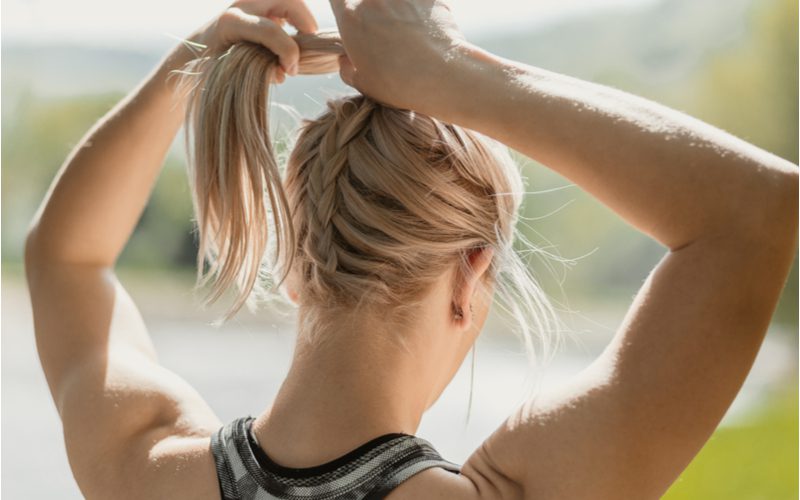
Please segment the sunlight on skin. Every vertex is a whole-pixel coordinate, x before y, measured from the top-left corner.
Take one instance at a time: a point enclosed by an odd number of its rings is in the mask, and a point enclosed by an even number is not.
[[[108,42],[135,46],[167,43],[169,34],[177,35],[186,34],[219,12],[229,1],[207,0],[165,2],[158,0],[140,0],[121,9],[117,3],[98,0],[77,0],[70,2],[51,0],[9,0],[3,4],[3,38],[7,40],[95,44]],[[478,0],[458,0],[452,3],[457,20],[468,36],[510,27],[531,26],[552,21],[565,16],[583,13],[590,10],[620,6],[628,7],[650,3],[654,0],[494,0],[491,10],[487,10],[485,2]],[[333,17],[328,0],[306,0],[322,27],[334,25]]]

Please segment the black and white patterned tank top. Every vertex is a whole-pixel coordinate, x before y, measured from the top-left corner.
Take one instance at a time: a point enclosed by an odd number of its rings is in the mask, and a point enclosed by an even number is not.
[[[407,434],[387,434],[376,438],[334,460],[319,466],[298,469],[285,467],[273,462],[259,446],[251,430],[254,417],[249,415],[235,419],[222,427],[211,436],[211,448],[214,458],[223,500],[330,500],[334,499],[353,500],[375,500],[384,498],[390,491],[415,474],[432,467],[440,467],[458,474],[461,469],[457,464],[444,460],[426,440]]]

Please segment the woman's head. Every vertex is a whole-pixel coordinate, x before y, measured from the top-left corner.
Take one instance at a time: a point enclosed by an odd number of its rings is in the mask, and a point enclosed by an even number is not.
[[[527,293],[522,302],[506,300],[511,309],[544,325],[551,310],[511,247],[522,188],[519,171],[504,147],[476,133],[411,111],[391,108],[360,94],[329,101],[323,114],[303,124],[281,178],[269,134],[267,88],[277,69],[277,60],[268,50],[253,44],[237,44],[220,58],[196,60],[188,80],[194,83],[188,114],[193,136],[193,191],[200,236],[200,269],[202,277],[213,280],[211,301],[235,284],[239,291],[231,315],[258,292],[265,253],[272,247],[271,273],[274,285],[285,281],[300,307],[305,333],[311,336],[330,315],[378,314],[389,323],[407,323],[425,294],[446,279],[452,292],[451,313],[456,320],[470,314],[470,297],[464,294],[465,289],[487,292],[495,288],[508,297]],[[343,49],[335,34],[299,35],[302,74],[334,72]],[[202,258],[209,262],[205,273]]]
[[[361,95],[330,101],[327,110],[318,118],[305,123],[288,161],[285,184],[296,239],[290,273],[300,304],[310,311],[366,309],[379,310],[385,316],[400,320],[441,276],[455,265],[462,273],[469,273],[467,257],[476,250],[508,247],[518,206],[515,166],[475,134],[410,111],[389,108]],[[453,303],[453,314],[458,314],[462,305]]]

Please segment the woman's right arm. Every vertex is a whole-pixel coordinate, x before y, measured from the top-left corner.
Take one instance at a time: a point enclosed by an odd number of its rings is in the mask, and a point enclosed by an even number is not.
[[[364,92],[396,106],[407,107],[482,132],[535,159],[584,188],[626,220],[670,249],[642,286],[612,343],[589,368],[560,390],[523,406],[476,451],[463,468],[479,491],[513,491],[517,485],[526,498],[658,498],[678,476],[714,431],[745,379],[763,339],[793,259],[797,232],[798,167],[696,119],[624,92],[495,57],[463,41],[452,22],[446,2],[431,0],[332,2],[351,64],[343,64],[343,77]]]

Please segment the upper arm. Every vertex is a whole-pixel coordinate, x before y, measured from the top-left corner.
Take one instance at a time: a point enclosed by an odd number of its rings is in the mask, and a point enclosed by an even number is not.
[[[145,487],[156,488],[164,475],[189,474],[214,478],[212,459],[191,460],[207,447],[208,437],[221,423],[197,392],[181,378],[158,363],[155,351],[139,312],[111,269],[99,266],[51,262],[29,258],[25,264],[32,302],[37,347],[44,372],[63,425],[64,438],[71,467],[81,489],[88,498],[108,498],[111,490],[117,499],[126,492],[141,497]],[[217,486],[204,483],[207,494],[215,495]]]
[[[547,499],[552,498],[659,498],[713,433],[744,381],[762,341],[794,253],[785,235],[765,234],[753,238],[727,236],[711,237],[667,254],[644,283],[614,340],[594,363],[566,385],[526,403],[500,427],[466,463],[497,484],[520,484],[525,498]],[[785,231],[793,243],[795,232],[791,226],[776,227],[776,231]]]

